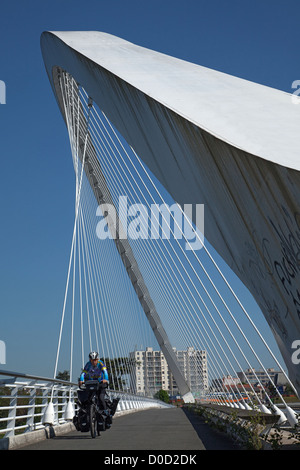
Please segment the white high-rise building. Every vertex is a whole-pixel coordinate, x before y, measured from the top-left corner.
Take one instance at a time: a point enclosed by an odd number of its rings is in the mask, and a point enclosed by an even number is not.
[[[152,396],[158,391],[162,389],[167,391],[171,395],[178,395],[178,387],[169,369],[166,359],[161,351],[154,351],[153,348],[148,347],[144,350],[135,351],[130,353],[130,358],[135,360],[135,366],[132,370],[130,378],[130,383],[132,391],[139,394]],[[202,350],[195,350],[192,346],[183,351],[178,351],[174,348],[180,367],[189,386],[193,394],[197,395],[203,391],[208,389],[207,362],[206,351]]]

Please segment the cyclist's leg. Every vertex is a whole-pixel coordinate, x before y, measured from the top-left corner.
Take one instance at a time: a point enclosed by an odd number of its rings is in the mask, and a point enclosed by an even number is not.
[[[105,400],[105,396],[107,385],[107,384],[100,383],[100,385],[98,393],[98,400],[99,406],[101,410],[106,410],[107,408]]]

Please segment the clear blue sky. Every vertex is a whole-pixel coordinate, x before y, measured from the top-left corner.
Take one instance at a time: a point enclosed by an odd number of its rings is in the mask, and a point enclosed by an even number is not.
[[[300,2],[296,0],[204,0],[158,0],[149,2],[133,0],[81,0],[30,0],[26,2],[12,0],[1,3],[0,79],[6,82],[7,104],[0,105],[1,203],[0,260],[0,337],[7,345],[7,364],[0,368],[46,375],[52,375],[59,322],[64,292],[74,214],[74,176],[67,133],[46,75],[40,49],[40,34],[46,30],[98,30],[113,34],[145,47],[262,84],[289,92],[293,81],[300,78],[298,51],[300,36]]]

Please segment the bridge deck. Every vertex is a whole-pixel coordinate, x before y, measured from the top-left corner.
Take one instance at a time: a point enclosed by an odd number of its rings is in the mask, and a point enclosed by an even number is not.
[[[213,430],[200,418],[180,408],[171,408],[169,409],[156,409],[143,411],[125,415],[115,418],[111,429],[103,433],[95,439],[91,438],[89,433],[81,433],[76,431],[31,445],[21,448],[31,450],[136,450],[215,450],[238,449],[228,437]]]

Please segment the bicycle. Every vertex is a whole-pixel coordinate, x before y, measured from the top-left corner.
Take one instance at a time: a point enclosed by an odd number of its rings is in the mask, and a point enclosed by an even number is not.
[[[111,401],[107,395],[105,399],[107,409],[106,411],[99,409],[98,402],[98,394],[101,384],[96,380],[89,380],[84,383],[78,391],[78,401],[79,409],[76,413],[73,422],[77,430],[82,432],[86,432],[90,431],[91,437],[95,438],[97,433],[100,437],[100,431],[105,431],[111,427],[112,422],[112,418],[114,415],[118,406],[119,398],[116,398]]]

